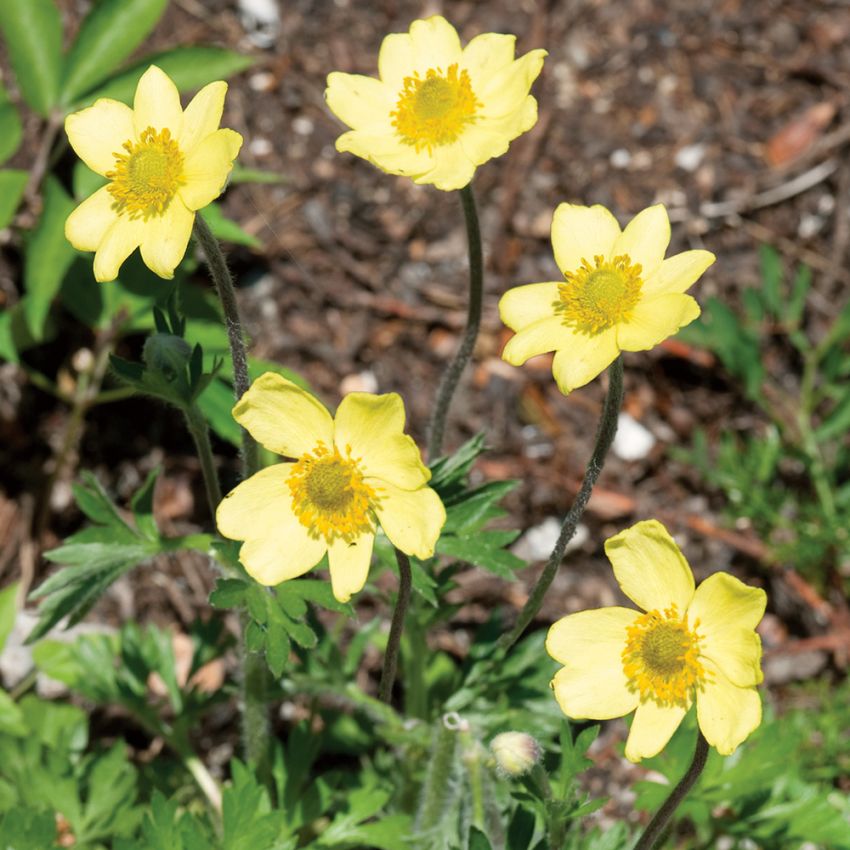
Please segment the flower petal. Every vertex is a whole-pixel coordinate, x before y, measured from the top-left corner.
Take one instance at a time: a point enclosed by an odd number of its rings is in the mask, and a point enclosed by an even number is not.
[[[491,117],[505,116],[521,108],[535,80],[540,75],[547,51],[540,49],[534,49],[486,78],[476,80],[473,90],[481,104],[480,116]]]
[[[111,99],[100,98],[90,107],[68,115],[65,121],[65,130],[72,148],[88,167],[100,175],[104,175],[114,169],[117,153],[121,153],[123,144],[136,138],[136,134],[133,121],[133,112],[127,105]]]
[[[183,117],[179,93],[174,83],[168,75],[157,66],[151,65],[140,78],[135,94],[133,120],[137,135],[141,135],[149,126],[158,131],[169,128],[172,138],[178,139],[182,137]]]
[[[660,267],[670,240],[670,224],[666,209],[663,204],[656,204],[638,213],[629,223],[614,244],[612,251],[612,256],[628,255],[632,263],[639,263],[642,267],[642,278],[645,280],[651,277]]]
[[[766,605],[766,595],[764,591],[747,585],[727,573],[719,572],[709,577],[697,588],[688,611],[691,621],[699,621],[698,633],[702,636],[701,654],[711,659],[736,686],[745,687],[756,685],[764,679],[761,668],[761,640],[754,630],[763,615]]]
[[[476,166],[467,155],[461,142],[438,147],[433,150],[433,168],[413,178],[417,184],[431,184],[443,191],[451,191],[465,187],[473,178]]]
[[[443,525],[446,519],[445,509],[437,493],[429,487],[424,487],[411,491],[403,490],[385,481],[381,483],[378,502],[376,509],[380,524],[390,541],[399,549],[409,555],[424,559],[432,556]]]
[[[333,595],[339,602],[347,602],[352,595],[360,591],[366,582],[371,561],[374,539],[374,533],[363,534],[349,543],[339,537],[328,547],[329,565]]]
[[[269,450],[281,455],[296,458],[313,450],[321,440],[328,448],[333,444],[333,421],[327,409],[311,394],[279,375],[268,371],[255,381],[233,408],[233,416],[255,439]]]
[[[534,126],[537,120],[537,101],[529,95],[520,107],[509,114],[498,118],[480,120],[466,128],[460,137],[460,142],[466,155],[477,166],[506,152],[511,141]]]
[[[363,459],[359,466],[366,477],[387,481],[405,490],[413,490],[425,484],[430,478],[430,472],[422,462],[420,450],[412,438],[404,433],[405,413],[403,401],[397,393],[377,395],[359,392],[346,394],[339,407],[334,420],[334,443],[343,454],[350,446],[352,457]]]
[[[394,109],[398,96],[393,90],[380,80],[362,75],[333,72],[327,76],[327,86],[324,95],[329,108],[343,123],[354,129],[376,132],[395,133],[391,123],[390,113]]]
[[[592,264],[594,256],[601,255],[607,258],[611,256],[612,247],[620,234],[619,224],[609,210],[599,204],[591,207],[562,203],[555,209],[551,229],[551,238],[556,261],[562,272],[567,273],[577,270],[585,258]]]
[[[650,699],[639,704],[632,723],[625,750],[626,758],[633,762],[638,762],[644,758],[648,758],[658,754],[668,742],[686,714],[688,708],[681,706],[663,706]]]
[[[617,346],[615,329],[611,328],[593,336],[577,333],[572,335],[569,345],[560,347],[556,352],[553,362],[553,374],[560,391],[565,395],[588,383],[608,367],[619,354],[619,350]]]
[[[503,294],[499,302],[499,311],[502,322],[514,331],[519,331],[529,325],[544,319],[554,317],[554,305],[559,302],[559,282],[544,282],[515,287]]]
[[[408,59],[409,74],[417,70],[423,76],[428,69],[435,68],[445,73],[450,65],[460,62],[462,55],[461,43],[457,31],[445,18],[438,14],[425,19],[417,20],[411,23],[409,30],[412,53]]]
[[[246,570],[255,580],[264,585],[271,586],[302,575],[317,565],[321,560],[327,550],[327,544],[323,538],[312,537],[304,526],[293,517],[295,522],[283,521],[266,536],[249,538],[241,547],[239,558]]]
[[[216,131],[219,127],[223,111],[225,96],[228,89],[227,83],[223,81],[215,81],[203,87],[189,103],[183,115],[183,123],[182,130],[179,140],[179,146],[184,155],[190,152],[205,138]]]
[[[195,217],[195,213],[186,208],[180,197],[174,197],[162,216],[152,216],[147,222],[142,236],[141,247],[142,259],[151,271],[165,279],[173,279],[174,270],[183,258],[190,238]]]
[[[230,129],[221,129],[207,136],[186,156],[183,175],[186,182],[179,190],[179,195],[190,210],[197,210],[206,206],[221,194],[224,189],[235,159],[243,142],[241,135]]]
[[[700,315],[700,307],[690,295],[670,293],[640,301],[632,312],[630,318],[616,326],[618,343],[621,350],[632,351],[648,350],[693,321]]]
[[[675,293],[683,293],[717,260],[713,253],[703,250],[692,250],[680,253],[664,260],[656,273],[649,278],[645,277],[642,289],[642,295],[647,298],[657,295]]]
[[[484,33],[473,38],[463,50],[462,55],[461,68],[468,71],[472,85],[473,91],[496,73],[514,63],[516,36],[512,35],[496,33]]]
[[[298,521],[291,509],[291,492],[286,482],[294,467],[294,463],[280,463],[266,467],[239,484],[222,499],[216,510],[216,525],[221,535],[234,540],[244,540],[250,537],[265,536],[276,528],[291,514],[293,520]]]
[[[403,87],[403,81],[405,77],[411,75],[413,70],[412,65],[413,47],[410,33],[393,33],[384,37],[379,51],[378,66],[380,79],[394,91],[397,98]]]
[[[145,222],[141,219],[132,220],[125,216],[119,216],[105,233],[97,248],[93,267],[95,279],[99,282],[108,282],[113,280],[117,277],[120,267],[129,255],[139,246],[144,234]]]
[[[564,325],[559,318],[553,316],[535,322],[520,329],[507,343],[502,353],[502,359],[516,366],[520,366],[528,359],[543,353],[567,348],[576,344],[577,335]]]
[[[687,611],[694,594],[694,581],[692,571],[677,545],[665,527],[655,519],[641,522],[605,541],[605,552],[612,564],[618,584],[624,593],[645,611],[656,610],[661,611],[675,603],[681,616]]]
[[[105,185],[81,203],[68,217],[65,224],[65,235],[68,240],[77,250],[86,251],[96,251],[107,231],[118,218],[118,214],[113,208],[114,199]]]
[[[413,146],[403,144],[395,134],[368,133],[355,130],[343,134],[337,138],[335,145],[338,152],[349,152],[366,160],[386,172],[416,179],[434,168],[434,158],[424,149],[417,152]]]
[[[697,693],[697,717],[700,728],[709,744],[715,747],[721,755],[729,755],[760,725],[762,714],[761,701],[758,691],[753,687],[739,687],[732,683],[715,664],[707,660],[704,665],[711,678]]]
[[[596,610],[583,611],[560,619],[550,628],[546,641],[546,651],[555,659],[566,666],[556,674],[552,684],[556,698],[564,714],[575,719],[608,719],[625,715],[635,709],[640,696],[629,689],[627,679],[623,671],[621,656],[627,638],[626,629],[640,615],[637,611],[619,607],[610,607]]]

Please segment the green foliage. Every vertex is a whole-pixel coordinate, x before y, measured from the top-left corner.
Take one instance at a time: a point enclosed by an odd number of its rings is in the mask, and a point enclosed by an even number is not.
[[[22,135],[22,124],[18,111],[10,101],[6,89],[0,81],[0,166],[18,150]],[[4,217],[0,213],[0,227],[5,227]],[[0,172],[1,176],[7,172]]]

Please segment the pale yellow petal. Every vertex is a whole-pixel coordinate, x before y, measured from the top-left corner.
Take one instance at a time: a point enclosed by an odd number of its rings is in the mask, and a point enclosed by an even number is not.
[[[541,320],[553,317],[555,305],[560,301],[559,297],[558,282],[544,282],[515,287],[507,291],[501,298],[499,302],[499,311],[502,322],[514,331],[518,331],[529,325]]]
[[[752,629],[742,628],[738,626],[730,626],[707,635],[701,623],[697,627],[697,633],[704,639],[700,641],[700,657],[711,659],[732,683],[739,687],[752,687],[762,682],[764,677],[761,666],[762,646],[760,636]]]
[[[430,472],[422,462],[420,450],[413,439],[404,433],[405,413],[403,401],[397,393],[377,395],[355,391],[345,396],[338,408],[334,422],[334,442],[343,455],[350,449],[352,457],[360,459],[359,467],[367,478],[378,478],[408,491],[424,485],[430,478]]]
[[[555,696],[562,710],[567,716],[577,719],[608,719],[625,715],[636,708],[639,698],[638,694],[630,690],[623,669],[621,657],[627,638],[626,629],[640,615],[637,611],[616,607],[584,611],[560,619],[550,628],[546,641],[547,653],[566,667],[557,673],[552,683]]]
[[[376,509],[380,524],[390,541],[403,552],[424,560],[432,556],[443,525],[446,518],[445,508],[436,492],[427,486],[411,491],[403,490],[387,482],[382,482]]]
[[[106,187],[102,187],[78,206],[69,216],[65,224],[65,236],[74,248],[83,251],[96,251],[107,231],[117,221],[118,215],[113,208],[114,199]]]
[[[625,751],[626,758],[634,762],[657,755],[668,742],[686,714],[687,708],[680,706],[663,706],[650,699],[639,704],[628,736]]]
[[[460,137],[460,142],[467,156],[474,164],[479,165],[506,152],[511,141],[534,126],[537,120],[537,101],[529,96],[523,101],[522,105],[507,116],[491,119],[483,118],[466,128]]]
[[[685,613],[694,595],[694,581],[692,571],[677,545],[665,527],[655,519],[640,522],[605,541],[605,552],[612,564],[618,584],[624,593],[645,611],[655,610],[662,611],[675,603],[681,616]]]
[[[713,253],[703,250],[692,250],[680,253],[664,260],[656,273],[648,278],[644,278],[642,289],[642,295],[647,298],[657,295],[675,293],[683,293],[717,260]]]
[[[619,354],[615,330],[611,328],[592,336],[576,333],[571,336],[569,345],[558,348],[553,361],[553,374],[560,391],[565,395],[588,383],[605,370]]]
[[[233,416],[261,444],[271,451],[284,456],[296,458],[314,450],[321,440],[329,449],[333,444],[333,421],[327,409],[311,394],[279,375],[268,371],[255,381],[233,409]]]
[[[186,206],[192,210],[198,210],[206,206],[218,197],[224,189],[235,159],[243,142],[241,135],[232,130],[223,129],[216,131],[205,138],[186,156],[183,175],[186,183],[180,187],[179,194]]]
[[[414,177],[414,182],[421,184],[430,184],[443,191],[451,191],[463,188],[471,181],[474,175],[476,166],[467,155],[461,142],[435,147],[432,155],[433,167],[424,173]]]
[[[347,602],[352,595],[360,591],[366,582],[370,565],[375,533],[366,533],[349,542],[338,537],[328,548],[330,574],[333,594],[338,601]]]
[[[592,265],[594,256],[600,255],[610,259],[613,246],[620,233],[619,225],[608,209],[600,205],[590,207],[562,203],[556,209],[552,220],[551,236],[555,257],[558,266],[564,274],[577,270],[586,258]]]
[[[241,547],[239,558],[246,570],[255,580],[264,585],[271,586],[302,575],[317,565],[328,549],[324,538],[311,536],[306,528],[293,517],[294,523],[286,516],[267,536],[250,538]]]
[[[179,196],[173,198],[162,215],[150,217],[147,222],[142,236],[141,247],[142,259],[151,271],[165,279],[173,279],[174,270],[183,258],[192,232],[195,213],[186,208]]]
[[[135,94],[133,119],[137,135],[141,135],[149,126],[158,132],[167,127],[175,140],[182,136],[183,116],[179,93],[171,78],[157,66],[151,65],[140,78]]]
[[[424,149],[417,152],[413,146],[404,144],[394,133],[374,134],[354,130],[343,134],[337,138],[335,145],[338,152],[349,152],[366,160],[386,172],[416,179],[434,168],[434,158]]]
[[[227,83],[223,81],[215,81],[203,87],[189,103],[183,115],[183,123],[182,130],[179,140],[179,146],[184,155],[192,151],[196,145],[218,129],[222,116],[225,98],[228,87]]]
[[[543,353],[569,348],[580,343],[573,331],[566,327],[560,318],[553,317],[541,319],[520,329],[506,344],[501,356],[507,362],[519,367],[530,358]]]
[[[125,216],[119,216],[105,233],[97,248],[94,261],[94,277],[99,282],[108,282],[113,280],[117,277],[120,267],[126,259],[139,245],[143,237],[145,222],[141,219],[132,220]]]
[[[705,661],[704,665],[711,678],[697,693],[697,717],[700,728],[708,743],[716,748],[721,755],[729,755],[760,725],[762,714],[761,699],[755,687],[739,687],[734,684],[710,661]]]
[[[286,482],[294,466],[292,463],[280,463],[264,468],[239,484],[222,499],[216,510],[216,524],[219,531],[224,537],[235,540],[244,540],[250,537],[262,537],[271,534],[281,523],[290,524],[297,520],[292,511],[290,490]]]
[[[111,99],[98,99],[92,106],[67,116],[65,120],[65,130],[72,148],[88,167],[100,175],[104,175],[114,169],[117,153],[126,154],[122,147],[125,142],[135,140],[136,134],[133,119],[133,112],[127,105]]]
[[[671,293],[640,300],[627,321],[621,323],[616,326],[618,345],[622,350],[631,351],[648,350],[689,324],[700,315],[700,307],[690,295]]]
[[[462,54],[461,42],[456,29],[441,15],[435,15],[426,19],[413,21],[409,29],[412,51],[411,60],[411,71],[418,71],[422,77],[429,68],[440,69],[445,73],[450,65],[460,62]]]
[[[399,95],[381,81],[367,76],[337,72],[332,72],[327,79],[327,86],[324,95],[329,108],[341,121],[351,128],[371,132],[395,133],[390,115],[394,109]]]
[[[392,91],[396,92],[396,98],[402,89],[404,77],[413,75],[413,48],[412,41],[409,33],[394,33],[386,36],[382,42],[378,58],[378,68],[381,81],[388,85]]]
[[[474,37],[462,51],[461,70],[467,70],[472,84],[473,91],[495,75],[514,61],[516,36],[512,35],[496,33],[485,33]]]
[[[541,49],[531,51],[495,73],[473,85],[473,90],[482,105],[480,111],[481,116],[492,117],[505,116],[521,108],[528,95],[533,83],[541,71],[547,52]]]
[[[670,224],[666,209],[662,204],[657,204],[642,211],[631,220],[615,243],[612,250],[613,256],[628,255],[632,263],[639,263],[642,267],[642,279],[648,279],[659,269],[670,240]]]

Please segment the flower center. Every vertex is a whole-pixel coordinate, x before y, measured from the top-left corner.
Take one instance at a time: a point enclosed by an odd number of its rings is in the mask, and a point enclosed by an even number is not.
[[[431,154],[433,147],[452,143],[457,139],[466,125],[474,121],[476,109],[482,105],[476,98],[471,88],[469,76],[465,69],[458,74],[458,64],[452,64],[445,75],[440,69],[429,69],[423,80],[418,73],[406,77],[394,111],[390,113],[393,125],[405,143],[414,146],[417,152],[425,148]]]
[[[629,255],[620,255],[609,261],[596,254],[593,267],[583,257],[580,269],[565,274],[566,282],[559,285],[559,299],[554,302],[555,312],[561,314],[563,323],[585,334],[592,335],[629,319],[632,311],[639,301],[642,284],[640,264],[632,264]]]
[[[302,525],[306,526],[314,536],[322,535],[329,544],[337,537],[350,540],[374,529],[371,509],[378,499],[375,489],[365,483],[358,459],[352,458],[349,446],[344,458],[336,448],[329,449],[321,440],[314,450],[303,455],[295,464],[287,480],[292,497],[293,509]]]
[[[642,701],[651,698],[660,704],[687,706],[693,689],[703,683],[708,677],[699,660],[699,636],[696,631],[700,621],[695,621],[692,629],[688,628],[687,619],[679,616],[677,608],[675,604],[661,613],[655,609],[639,617],[627,630],[627,642],[622,654],[623,668],[631,689],[638,689]]]
[[[140,135],[138,142],[127,141],[122,145],[126,153],[115,153],[115,168],[105,176],[112,180],[107,189],[115,199],[113,206],[119,213],[128,212],[130,219],[145,218],[162,214],[181,185],[185,183],[183,172],[184,159],[177,144],[171,137],[170,131],[166,128],[157,133],[151,126]]]

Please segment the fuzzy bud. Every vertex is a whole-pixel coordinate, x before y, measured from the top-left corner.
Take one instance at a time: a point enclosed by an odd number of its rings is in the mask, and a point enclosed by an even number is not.
[[[541,749],[537,741],[527,733],[511,731],[499,734],[490,742],[490,748],[500,772],[507,777],[516,778],[528,773],[538,762],[541,756]]]

